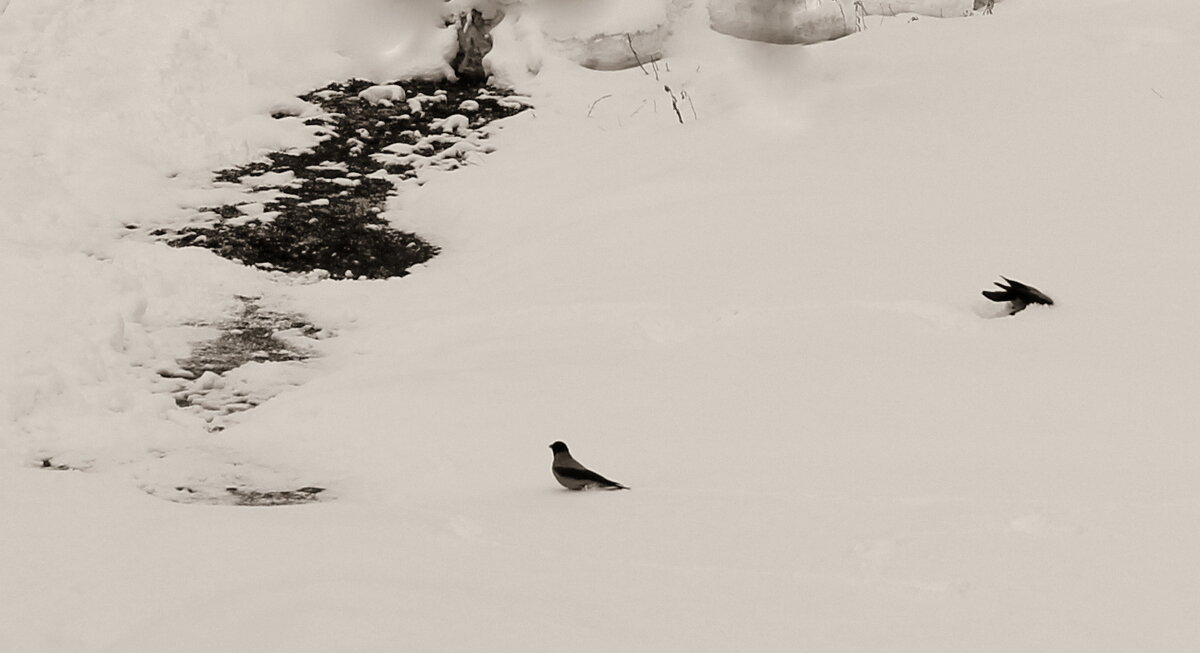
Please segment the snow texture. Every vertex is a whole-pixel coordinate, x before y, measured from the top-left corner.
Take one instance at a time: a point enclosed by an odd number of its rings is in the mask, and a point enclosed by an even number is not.
[[[400,86],[393,84],[385,85],[374,85],[362,91],[358,95],[359,98],[373,105],[380,105],[391,106],[397,102],[404,102],[406,98],[405,90]]]
[[[870,16],[864,32],[812,47],[765,45],[712,33],[702,2],[680,17],[657,71],[593,72],[561,58],[538,37],[539,4],[497,27],[496,65],[534,106],[495,131],[486,160],[403,187],[388,209],[393,224],[443,245],[441,254],[403,280],[322,283],[249,269],[197,248],[174,249],[126,234],[124,224],[171,224],[183,209],[230,192],[207,184],[211,172],[315,139],[300,121],[270,118],[297,95],[341,79],[444,75],[454,34],[442,28],[440,2],[0,0],[0,306],[0,650],[39,653],[510,651],[1193,652],[1200,646],[1200,438],[1200,373],[1196,141],[1200,141],[1200,6],[1192,2],[1004,1],[991,15],[949,20]],[[263,310],[301,314],[334,336],[312,342],[313,360],[251,367],[213,391],[243,387],[264,400],[211,433],[204,418],[174,401],[172,369],[242,304],[250,296]],[[547,445],[556,440],[633,491],[571,493],[554,483]],[[979,294],[1002,275],[1038,286],[1056,301],[992,320],[996,306]],[[275,507],[220,505],[304,488],[325,488],[309,504]],[[663,85],[681,99],[681,125]]]

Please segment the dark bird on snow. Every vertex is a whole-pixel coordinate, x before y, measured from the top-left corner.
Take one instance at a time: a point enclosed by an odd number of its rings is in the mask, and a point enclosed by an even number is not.
[[[1007,284],[997,282],[993,283],[1002,290],[986,290],[981,292],[985,297],[996,302],[1009,302],[1010,306],[1009,315],[1013,315],[1023,310],[1030,304],[1054,305],[1054,301],[1047,295],[1038,289],[1020,282],[1001,276]]]
[[[608,490],[625,490],[629,488],[606,478],[588,469],[573,458],[566,444],[560,441],[556,441],[549,446],[553,453],[552,471],[557,482],[569,490],[601,489]]]

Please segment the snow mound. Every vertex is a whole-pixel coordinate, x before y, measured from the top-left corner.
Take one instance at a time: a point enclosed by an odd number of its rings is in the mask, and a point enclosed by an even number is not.
[[[372,105],[381,105],[391,107],[395,103],[400,102],[404,102],[406,98],[405,90],[401,86],[394,84],[389,84],[385,85],[373,85],[359,92],[356,96]]]

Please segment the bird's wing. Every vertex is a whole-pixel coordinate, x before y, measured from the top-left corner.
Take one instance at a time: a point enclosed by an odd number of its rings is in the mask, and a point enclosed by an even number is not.
[[[1027,286],[1025,289],[1027,292],[1028,301],[1035,303],[1039,303],[1049,305],[1053,305],[1054,301],[1046,294],[1035,288]]]
[[[565,478],[586,482],[591,482],[612,487],[625,488],[621,485],[585,468],[580,468],[561,466],[553,466],[554,473]]]
[[[1006,290],[1002,291],[986,290],[982,292],[983,296],[993,301],[999,302],[1008,301],[1013,298],[1010,292]]]
[[[1002,276],[1003,279],[1010,284],[1010,288],[1015,294],[1024,298],[1030,303],[1038,303],[1042,304],[1053,305],[1053,300],[1047,295],[1038,289],[1018,281],[1012,280]]]

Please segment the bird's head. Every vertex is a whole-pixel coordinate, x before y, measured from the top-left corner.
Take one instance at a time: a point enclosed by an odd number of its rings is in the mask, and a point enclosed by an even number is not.
[[[567,452],[568,448],[566,444],[560,441],[556,441],[549,446],[552,451],[557,454],[558,453]]]

